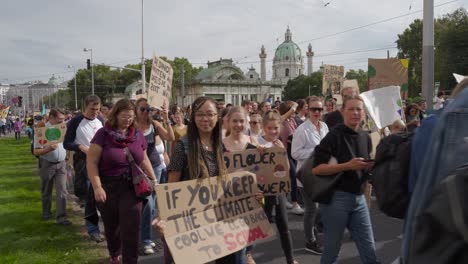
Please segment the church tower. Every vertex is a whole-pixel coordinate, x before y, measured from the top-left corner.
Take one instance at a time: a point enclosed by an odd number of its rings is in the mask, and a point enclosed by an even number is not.
[[[285,38],[284,42],[277,47],[273,61],[273,81],[278,81],[284,84],[286,84],[289,79],[293,79],[302,74],[304,69],[303,60],[301,50],[297,44],[292,41],[292,33],[288,26],[285,34]]]
[[[307,61],[307,75],[310,76],[312,74],[313,70],[313,60],[314,52],[312,51],[312,47],[310,43],[309,44],[307,53],[306,51]]]
[[[261,63],[260,70],[260,77],[262,81],[266,81],[266,59],[267,55],[265,51],[264,45],[262,45],[261,49],[261,53],[259,55]]]

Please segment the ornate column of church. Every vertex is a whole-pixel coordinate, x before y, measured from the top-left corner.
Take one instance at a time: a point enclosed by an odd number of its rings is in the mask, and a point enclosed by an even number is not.
[[[260,77],[262,81],[266,81],[266,60],[267,54],[266,54],[264,46],[262,44],[261,50],[261,54],[260,52],[259,56],[261,60]]]
[[[307,75],[310,76],[312,74],[313,70],[313,60],[314,52],[312,51],[312,47],[310,43],[309,44],[307,53],[306,51],[307,61]]]

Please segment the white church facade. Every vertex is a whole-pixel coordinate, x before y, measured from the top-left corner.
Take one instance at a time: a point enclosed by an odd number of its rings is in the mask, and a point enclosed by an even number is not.
[[[312,59],[314,54],[310,43],[306,52],[307,60],[307,73],[304,73],[304,63],[301,49],[297,44],[292,41],[292,33],[288,27],[285,34],[285,40],[276,49],[272,66],[272,76],[271,80],[266,80],[266,64],[267,54],[263,45],[259,53],[260,61],[260,73],[257,73],[252,65],[245,74],[239,67],[234,64],[232,59],[222,59],[212,62],[208,62],[208,67],[204,69],[196,76],[194,81],[185,88],[185,94],[178,88],[176,101],[178,105],[187,105],[195,100],[198,96],[208,96],[218,101],[239,105],[245,99],[260,102],[267,100],[268,98],[281,99],[283,90],[288,81],[297,77],[302,74],[306,74],[310,75],[312,72]]]

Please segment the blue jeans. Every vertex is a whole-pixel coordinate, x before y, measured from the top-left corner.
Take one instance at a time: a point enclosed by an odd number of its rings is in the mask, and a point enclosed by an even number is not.
[[[144,207],[141,220],[141,227],[140,231],[141,239],[143,246],[147,246],[152,242],[153,236],[152,228],[151,223],[157,211],[156,198],[154,194],[148,196],[146,205]],[[164,164],[157,166],[153,167],[158,182],[160,183],[161,175],[165,174],[166,170],[166,166]]]
[[[322,220],[324,227],[324,251],[320,263],[325,264],[337,263],[337,260],[341,245],[341,243],[345,228],[349,229],[358,249],[362,263],[366,264],[371,263],[378,263],[375,252],[375,246],[372,227],[369,212],[364,195],[357,195],[350,193],[339,191],[335,191],[332,199],[329,204],[320,204],[320,208],[322,215]]]
[[[141,220],[141,227],[140,231],[141,233],[140,235],[143,246],[145,246],[149,245],[152,241],[152,233],[153,235],[151,223],[154,216],[156,212],[155,200],[155,196],[153,192],[153,194],[147,197],[147,202],[143,210],[143,212]]]

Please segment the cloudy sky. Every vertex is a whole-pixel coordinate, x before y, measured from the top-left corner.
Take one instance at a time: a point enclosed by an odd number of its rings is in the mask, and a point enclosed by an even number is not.
[[[228,0],[144,0],[144,56],[148,58],[154,53],[169,57],[185,57],[198,66],[206,66],[206,62],[224,58],[232,58],[242,70],[246,70],[251,64],[259,70],[259,50],[262,44],[267,48],[268,60],[272,60],[275,48],[284,40],[284,32],[289,24],[293,34],[293,40],[301,47],[304,56],[308,43],[312,44],[315,53],[314,64],[315,70],[322,63],[344,65],[346,69],[367,69],[367,57],[384,58],[388,48],[391,56],[396,56],[396,38],[415,18],[422,18],[422,0]],[[36,80],[46,80],[53,74],[69,80],[73,75],[66,65],[84,68],[88,53],[83,52],[83,48],[92,48],[94,62],[121,65],[138,62],[141,55],[141,0],[2,0],[0,11],[0,83],[13,83]],[[461,7],[468,8],[468,0],[435,0],[435,15],[440,16]],[[406,16],[344,33],[339,33],[344,31],[402,15]],[[266,69],[271,76],[271,62]]]

